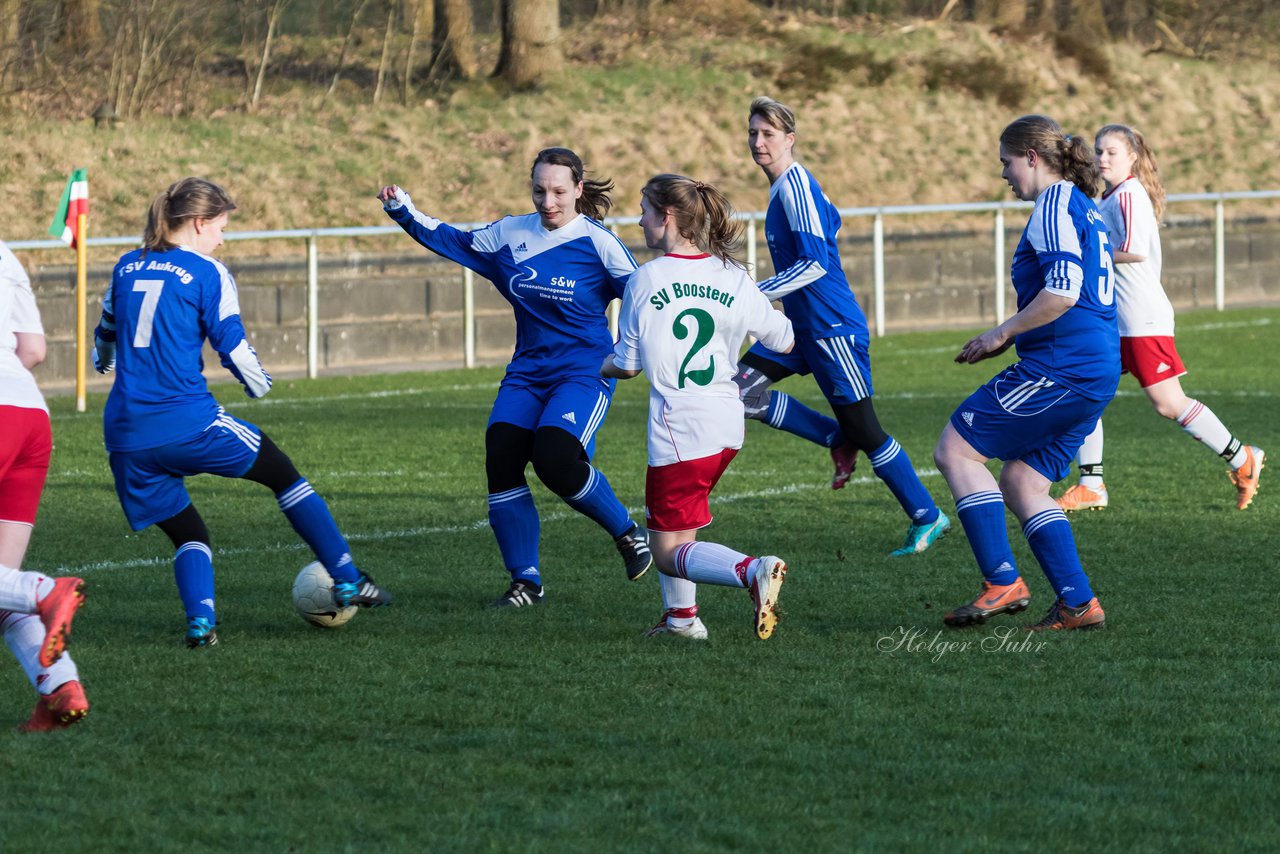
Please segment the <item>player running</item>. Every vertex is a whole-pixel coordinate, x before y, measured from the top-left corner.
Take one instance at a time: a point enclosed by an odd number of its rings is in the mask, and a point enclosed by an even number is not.
[[[683,176],[664,174],[651,178],[642,191],[640,223],[648,246],[666,254],[641,266],[628,285],[620,316],[618,344],[600,369],[605,377],[630,378],[645,370],[651,384],[648,439],[649,465],[646,480],[646,523],[660,576],[665,616],[648,634],[705,639],[708,632],[697,615],[696,582],[749,589],[754,603],[754,625],[758,638],[769,639],[777,623],[776,601],[787,567],[777,556],[751,557],[716,543],[697,542],[697,530],[711,523],[708,496],[744,441],[743,409],[733,378],[735,360],[746,334],[754,335],[776,352],[790,352],[794,338],[790,321],[774,309],[731,252],[741,234],[742,224],[731,222],[731,206],[715,188]]]
[[[1095,136],[1095,151],[1106,188],[1098,205],[1113,244],[1116,279],[1116,297],[1122,368],[1136,378],[1157,413],[1176,422],[1191,436],[1218,454],[1231,467],[1228,476],[1237,489],[1237,509],[1246,510],[1256,494],[1266,455],[1261,448],[1241,443],[1208,406],[1185,395],[1178,378],[1187,372],[1174,344],[1174,310],[1161,285],[1161,249],[1159,226],[1164,211],[1165,193],[1153,154],[1140,133],[1120,123],[1102,127]],[[1103,428],[1101,419],[1078,453],[1080,480],[1057,500],[1064,511],[1105,508],[1110,500],[1103,478]]]
[[[751,103],[748,140],[752,156],[772,184],[764,227],[776,275],[759,283],[759,289],[772,300],[780,299],[795,329],[796,347],[792,353],[777,353],[758,341],[739,361],[734,381],[739,385],[746,416],[830,448],[837,468],[831,488],[840,489],[852,473],[859,450],[868,455],[874,471],[895,496],[911,522],[904,543],[893,555],[909,555],[925,551],[950,528],[950,521],[923,486],[905,450],[883,430],[874,410],[867,322],[843,272],[836,237],[841,224],[840,215],[811,173],[793,159],[796,119],[791,108],[764,96]],[[770,385],[794,374],[812,374],[835,413],[835,419],[820,414],[785,394],[771,389]]]
[[[265,396],[273,383],[245,336],[235,282],[226,267],[213,257],[235,205],[222,187],[200,178],[184,178],[156,196],[149,209],[142,247],[125,254],[117,263],[95,335],[94,367],[100,372],[117,371],[104,413],[104,436],[117,493],[128,522],[135,531],[156,524],[175,545],[174,574],[187,617],[186,644],[193,649],[217,644],[211,536],[185,489],[184,478],[202,473],[251,480],[271,489],[282,512],[334,579],[334,598],[340,606],[389,606],[392,597],[355,566],[346,542],[325,503],[287,457],[257,426],[227,414],[208,390],[202,371],[202,348],[206,339],[252,399]]]
[[[524,607],[545,601],[539,555],[540,519],[525,476],[530,462],[539,479],[568,505],[597,523],[610,535],[623,558],[627,579],[636,580],[653,564],[644,531],[632,521],[604,476],[591,464],[596,435],[610,408],[615,382],[599,376],[600,361],[613,345],[604,310],[613,299],[620,297],[636,263],[619,239],[599,222],[609,209],[612,182],[586,179],[581,158],[566,148],[547,148],[536,156],[531,171],[531,195],[536,212],[502,219],[474,232],[465,232],[416,210],[408,193],[396,186],[384,186],[378,194],[387,214],[421,245],[486,277],[512,305],[516,323],[516,346],[491,412],[485,435],[489,520],[511,582],[506,592],[491,604],[496,607]]]
[[[1099,174],[1089,145],[1083,138],[1067,136],[1053,119],[1031,114],[1014,121],[1001,133],[999,153],[1003,176],[1019,199],[1036,203],[1012,260],[1011,278],[1017,295],[1017,314],[965,344],[955,361],[970,364],[1002,353],[1014,343],[1020,360],[973,393],[953,412],[933,454],[956,500],[957,513],[985,580],[978,598],[944,615],[947,626],[961,627],[1025,609],[1032,597],[1016,566],[1006,530],[1005,501],[1021,523],[1024,536],[1058,597],[1034,630],[1101,629],[1106,619],[1080,562],[1070,522],[1048,493],[1051,483],[1063,477],[1083,439],[1091,430],[1117,389],[1120,367],[1111,255],[1104,223],[1093,201]],[[985,464],[993,458],[1004,460],[998,484]]]
[[[0,242],[0,630],[39,697],[31,718],[19,727],[24,732],[48,731],[73,725],[88,715],[89,705],[75,663],[65,649],[74,614],[84,601],[83,580],[69,577],[54,579],[37,572],[20,570],[26,554],[51,457],[52,445],[48,409],[30,370],[46,357],[46,343],[38,309],[27,275],[9,248]]]

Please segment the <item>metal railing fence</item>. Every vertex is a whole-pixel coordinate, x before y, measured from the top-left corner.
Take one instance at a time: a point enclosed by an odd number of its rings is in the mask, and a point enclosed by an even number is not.
[[[1001,202],[858,207],[838,209],[842,218],[872,218],[874,331],[877,337],[885,335],[885,218],[932,214],[988,214],[992,215],[994,309],[998,323],[1006,319],[1006,289],[1009,273],[1005,255],[1006,237],[1005,212],[1030,209],[1032,202]],[[319,331],[318,306],[318,250],[320,240],[343,238],[364,238],[403,233],[398,225],[379,226],[232,232],[223,234],[226,241],[263,240],[296,240],[305,242],[307,271],[306,319],[307,335],[307,377],[318,376]],[[1225,305],[1225,210],[1227,201],[1280,200],[1280,190],[1170,195],[1167,200],[1171,204],[1213,202],[1214,208],[1215,271],[1214,276],[1215,307],[1221,311]],[[475,283],[473,271],[462,269],[463,288],[464,365],[474,368],[476,361]],[[747,222],[746,237],[747,262],[751,270],[758,269],[758,231],[765,218],[764,212],[738,212],[734,218]],[[88,238],[87,247],[134,247],[140,244],[140,235]],[[30,240],[8,243],[11,250],[66,250],[60,240]],[[624,226],[638,226],[639,217],[608,217],[604,222],[616,233]],[[461,229],[472,229],[487,226],[486,222],[454,224]],[[611,320],[616,320],[616,302],[611,311]]]

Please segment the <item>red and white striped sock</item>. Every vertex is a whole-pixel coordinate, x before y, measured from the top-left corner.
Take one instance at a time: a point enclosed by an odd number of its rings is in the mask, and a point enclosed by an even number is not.
[[[749,578],[745,580],[738,570],[738,566],[744,561],[751,561],[750,557],[720,544],[707,542],[692,542],[682,545],[677,549],[675,557],[675,568],[677,575],[695,582],[742,588],[748,586]]]

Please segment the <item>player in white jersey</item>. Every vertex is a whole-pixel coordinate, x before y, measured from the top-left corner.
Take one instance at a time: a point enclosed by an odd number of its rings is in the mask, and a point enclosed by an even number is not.
[[[715,188],[683,176],[664,174],[651,178],[642,191],[640,223],[648,246],[666,254],[640,267],[627,284],[619,324],[619,341],[600,369],[604,377],[629,378],[644,370],[651,384],[646,487],[646,521],[655,562],[659,568],[665,615],[649,634],[706,639],[706,628],[697,616],[696,582],[749,589],[754,605],[754,628],[758,638],[767,639],[775,629],[777,596],[786,573],[786,564],[776,556],[752,557],[716,543],[697,542],[697,530],[711,523],[708,496],[744,441],[743,407],[734,378],[738,354],[746,335],[755,336],[776,352],[789,352],[795,342],[791,322],[771,305],[732,253],[743,228],[731,220],[731,206]]]
[[[1123,124],[1112,124],[1102,127],[1095,136],[1095,151],[1106,188],[1098,205],[1113,243],[1117,278],[1116,295],[1122,367],[1137,379],[1157,413],[1178,423],[1188,434],[1205,445],[1230,465],[1228,476],[1236,488],[1238,509],[1248,508],[1256,493],[1265,458],[1263,449],[1240,442],[1209,407],[1185,394],[1178,378],[1187,372],[1174,344],[1174,310],[1161,285],[1161,249],[1159,226],[1163,214],[1165,194],[1153,153],[1139,132]],[[1103,427],[1101,419],[1078,453],[1080,480],[1057,500],[1064,511],[1107,507],[1110,498],[1103,477]]]
[[[35,571],[20,571],[32,533],[37,509],[49,465],[52,447],[49,413],[30,369],[45,359],[46,343],[40,317],[27,274],[9,248],[0,242],[0,629],[39,696],[35,711],[21,729],[28,732],[45,731],[76,724],[90,709],[75,664],[65,649],[73,616],[84,599],[82,579],[67,577],[54,580]]]

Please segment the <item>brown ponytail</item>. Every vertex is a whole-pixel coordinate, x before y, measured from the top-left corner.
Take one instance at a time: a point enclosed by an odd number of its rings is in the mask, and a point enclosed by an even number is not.
[[[1100,176],[1092,147],[1082,137],[1067,135],[1054,119],[1042,115],[1027,115],[1019,118],[1006,127],[1000,137],[1000,146],[1012,155],[1021,156],[1033,149],[1045,161],[1051,171],[1070,182],[1091,198],[1097,195]]]
[[[744,228],[742,223],[732,219],[733,210],[727,199],[713,186],[679,175],[667,173],[651,177],[641,192],[656,208],[666,211],[674,217],[679,234],[702,250],[721,260],[726,266],[732,265],[745,270],[745,264],[736,257],[735,252],[740,244]]]
[[[154,198],[149,207],[143,239],[143,248],[152,251],[166,251],[176,247],[170,236],[188,219],[212,219],[236,209],[236,205],[224,189],[211,181],[194,177],[187,177],[175,183]]]

